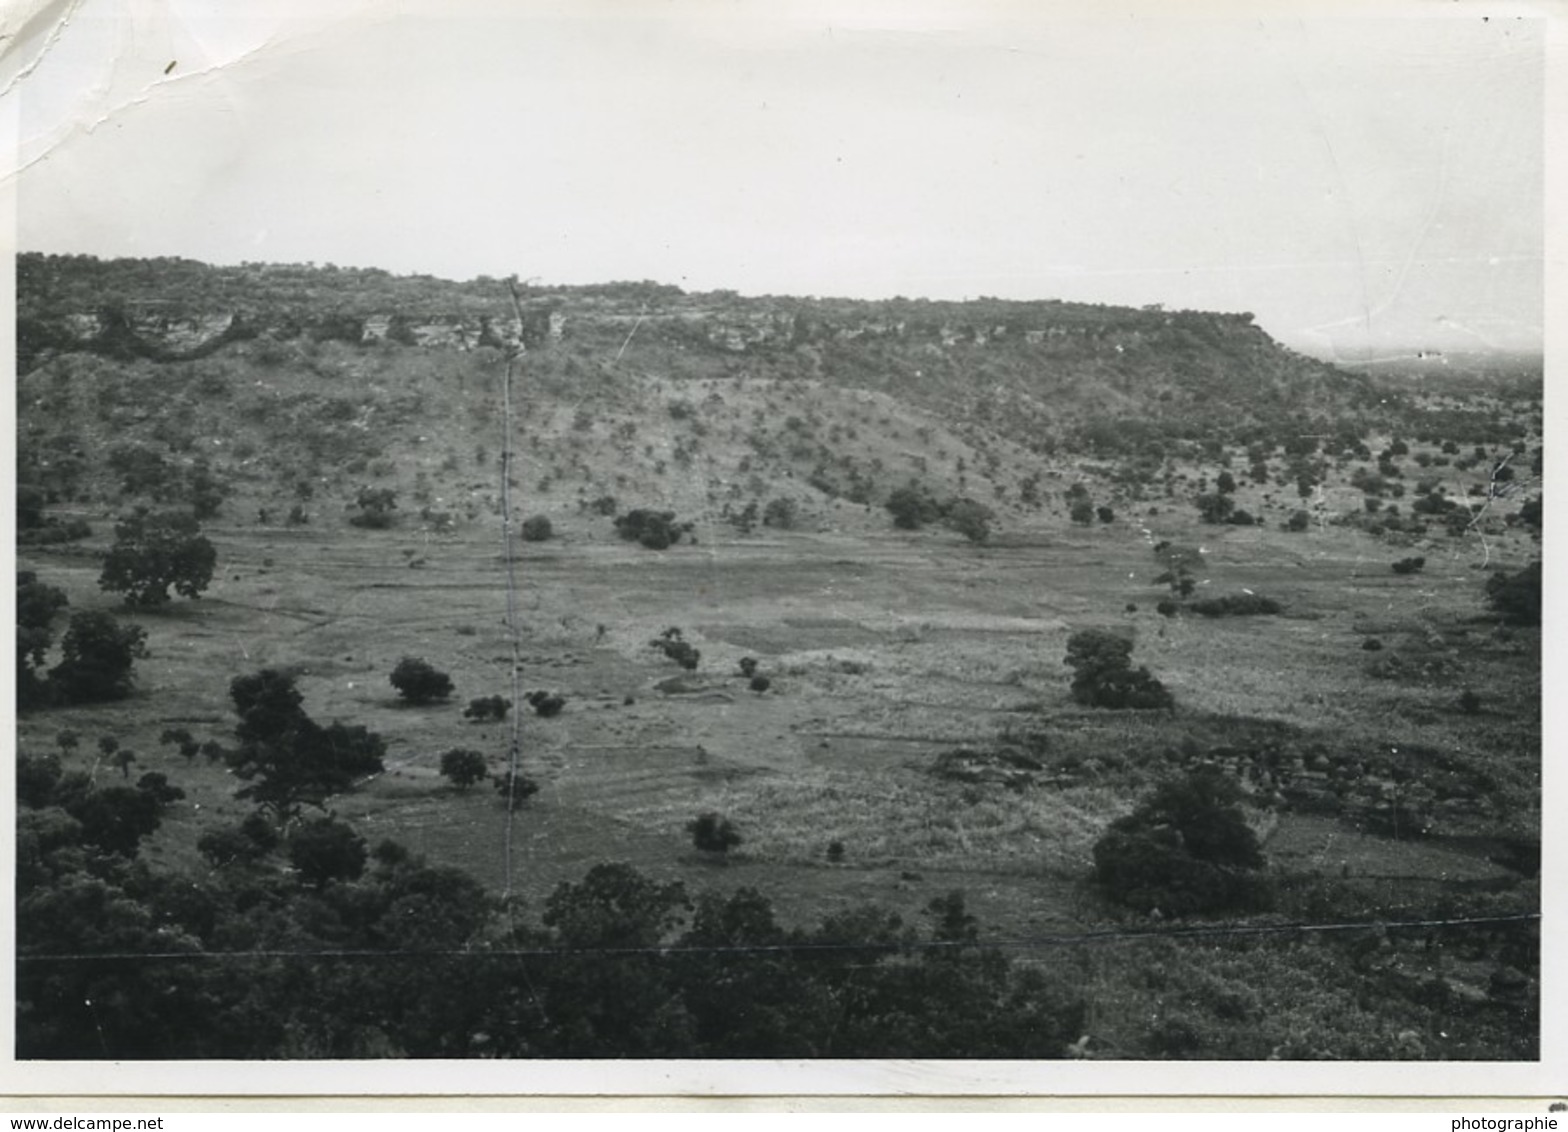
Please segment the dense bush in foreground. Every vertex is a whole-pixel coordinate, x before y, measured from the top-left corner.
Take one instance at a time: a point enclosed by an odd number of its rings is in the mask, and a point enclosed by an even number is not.
[[[1539,625],[1541,621],[1541,588],[1542,562],[1538,560],[1512,574],[1499,572],[1488,578],[1485,589],[1487,600],[1492,609],[1513,625]]]
[[[656,882],[627,865],[596,865],[579,882],[559,884],[534,923],[512,922],[485,891],[462,872],[429,865],[390,841],[369,850],[353,828],[327,816],[296,824],[281,840],[266,821],[204,837],[203,852],[213,867],[186,873],[167,872],[137,860],[140,839],[157,826],[157,801],[142,790],[92,788],[48,762],[26,761],[19,825],[17,1035],[19,1057],[61,1059],[468,1057],[1056,1057],[1082,1031],[1083,1005],[1064,985],[978,944],[978,926],[957,893],[932,901],[924,931],[868,904],[836,913],[811,930],[782,928],[768,899],[753,889],[690,896],[682,884]]]
[[[1114,900],[1144,911],[1160,910],[1169,915],[1257,909],[1268,905],[1268,887],[1257,873],[1264,863],[1259,842],[1240,809],[1241,793],[1233,782],[1216,769],[1203,767],[1161,787],[1134,812],[1114,822],[1094,848],[1096,880]]]

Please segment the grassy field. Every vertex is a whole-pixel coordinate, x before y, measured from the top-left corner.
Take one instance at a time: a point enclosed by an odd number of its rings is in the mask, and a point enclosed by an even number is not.
[[[1099,920],[1106,912],[1083,886],[1094,839],[1151,784],[1197,752],[1235,744],[1233,721],[1283,737],[1272,757],[1311,787],[1314,757],[1355,765],[1364,778],[1408,757],[1480,798],[1452,798],[1424,840],[1393,840],[1339,815],[1257,794],[1276,869],[1482,879],[1507,872],[1487,859],[1488,838],[1539,831],[1539,679],[1534,636],[1499,628],[1484,610],[1478,547],[1457,541],[1415,578],[1390,573],[1388,548],[1355,531],[1199,527],[1165,519],[1014,533],[975,547],[946,532],[848,534],[704,531],[700,544],[652,553],[579,521],[570,539],[520,546],[522,688],[560,692],[569,702],[559,718],[524,717],[522,765],[544,788],[516,817],[512,870],[516,892],[532,905],[594,861],[617,858],[697,887],[753,885],[774,895],[784,915],[804,921],[869,897],[912,915],[939,892],[964,887],[980,920],[1001,937]],[[147,628],[150,651],[130,701],[27,715],[18,725],[24,749],[49,749],[58,730],[115,735],[138,754],[134,771],[164,770],[188,795],[149,851],[150,859],[195,866],[194,830],[244,813],[227,770],[158,743],[165,727],[223,739],[232,732],[228,680],[269,665],[294,671],[312,717],[364,724],[388,740],[386,772],[333,804],[373,841],[381,833],[502,887],[506,813],[491,789],[455,790],[436,771],[443,750],[474,746],[502,767],[507,728],[461,718],[468,697],[509,693],[509,645],[499,530],[448,534],[216,525],[221,573],[202,600],[130,617]],[[1062,660],[1072,630],[1114,626],[1136,634],[1135,655],[1176,693],[1176,713],[1098,713],[1072,703]],[[1285,603],[1282,617],[1159,616],[1154,537],[1203,545],[1198,595],[1257,590]],[[948,780],[931,773],[942,752],[1011,742],[1042,752],[1051,771],[1026,790]],[[73,609],[107,607],[92,558],[27,550],[18,563],[68,591]],[[452,676],[458,690],[447,705],[402,707],[386,677],[401,655],[421,656]],[[731,816],[746,840],[721,864],[692,850],[684,823],[710,808]],[[647,643],[672,626],[702,651],[701,668],[686,674]],[[1369,679],[1367,664],[1393,654],[1421,661],[1417,676]],[[753,656],[773,684],[758,695],[738,673],[740,658]],[[1466,715],[1455,704],[1462,688],[1480,691],[1484,710]],[[1522,556],[1508,535],[1491,554]],[[1387,646],[1375,655],[1360,647],[1373,634]],[[829,842],[843,842],[842,862],[827,861]]]

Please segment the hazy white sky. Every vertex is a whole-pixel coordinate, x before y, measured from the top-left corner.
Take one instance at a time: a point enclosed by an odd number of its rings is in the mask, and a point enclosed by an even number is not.
[[[1049,298],[1253,311],[1274,335],[1300,348],[1350,357],[1422,344],[1451,349],[1539,347],[1543,314],[1543,98],[1549,10],[1453,2],[1371,17],[1329,3],[1147,8],[992,0],[766,4],[749,0],[409,2],[251,0],[240,19],[210,0],[84,0],[67,26],[38,20],[0,67],[0,79],[38,61],[23,82],[19,247],[35,250],[367,265],[459,278],[516,273],[552,284],[648,278],[692,288],[820,295]]]

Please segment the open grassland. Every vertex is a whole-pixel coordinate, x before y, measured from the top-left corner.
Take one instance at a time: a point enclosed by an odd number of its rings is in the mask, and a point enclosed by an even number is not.
[[[1479,547],[1459,540],[1415,578],[1390,573],[1386,549],[1358,531],[1188,528],[1167,517],[1157,530],[1132,523],[1029,533],[974,547],[947,533],[720,535],[658,554],[605,536],[519,546],[522,686],[566,696],[561,716],[522,720],[522,765],[544,788],[515,817],[514,890],[533,904],[594,861],[616,858],[699,887],[756,885],[801,921],[870,897],[912,914],[938,892],[964,887],[982,921],[1003,936],[1106,914],[1081,888],[1094,841],[1151,783],[1196,758],[1228,757],[1271,768],[1254,795],[1277,869],[1480,880],[1508,875],[1488,858],[1497,839],[1539,837],[1539,683],[1536,634],[1499,628],[1483,607]],[[132,700],[31,714],[19,722],[24,749],[48,750],[58,729],[117,736],[137,753],[136,771],[162,770],[188,792],[147,855],[196,867],[195,831],[244,814],[223,765],[183,759],[158,738],[170,726],[225,740],[232,731],[228,680],[269,665],[294,671],[312,717],[363,724],[388,740],[386,772],[333,804],[371,839],[385,835],[502,888],[506,813],[486,784],[458,791],[437,774],[442,751],[473,746],[502,769],[508,728],[461,718],[468,697],[510,693],[510,654],[500,540],[486,535],[215,526],[221,573],[203,600],[131,616],[147,629],[152,656],[141,662]],[[1176,713],[1100,713],[1072,703],[1062,659],[1070,632],[1098,625],[1134,633],[1135,655],[1176,693]],[[1368,781],[1398,765],[1448,784],[1424,838],[1357,828],[1354,812],[1325,805],[1335,767]],[[1285,603],[1283,616],[1220,618],[1157,614],[1155,537],[1202,543],[1197,595],[1257,590]],[[1045,766],[1021,789],[933,774],[944,751],[1022,745]],[[107,607],[92,558],[32,551],[20,561],[69,593],[73,609]],[[386,678],[401,655],[421,656],[452,676],[458,691],[446,705],[403,707]],[[704,809],[728,814],[746,838],[722,865],[692,850],[684,824]],[[703,653],[699,669],[685,673],[647,643],[672,626]],[[750,691],[737,663],[749,655],[773,683],[764,694]],[[1368,666],[1393,655],[1407,662],[1390,677],[1371,678]],[[1483,709],[1467,715],[1455,703],[1465,687],[1481,694]],[[1505,540],[1492,554],[1524,553]]]

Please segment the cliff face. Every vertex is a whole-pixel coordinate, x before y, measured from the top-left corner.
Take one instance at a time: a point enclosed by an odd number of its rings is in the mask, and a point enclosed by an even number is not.
[[[1280,348],[1248,315],[1124,308],[1064,302],[881,300],[739,296],[731,292],[693,294],[651,283],[524,289],[520,320],[503,281],[481,279],[465,282],[309,265],[209,266],[185,260],[110,260],[25,254],[18,258],[18,355],[22,373],[60,353],[81,352],[159,362],[191,360],[246,341],[325,341],[461,352],[487,348],[558,352],[592,362],[612,358],[675,378],[768,377],[815,380],[882,391],[1019,436],[1067,421],[1167,422],[1188,435],[1204,417],[1246,423],[1359,414],[1378,402],[1372,382]]]

